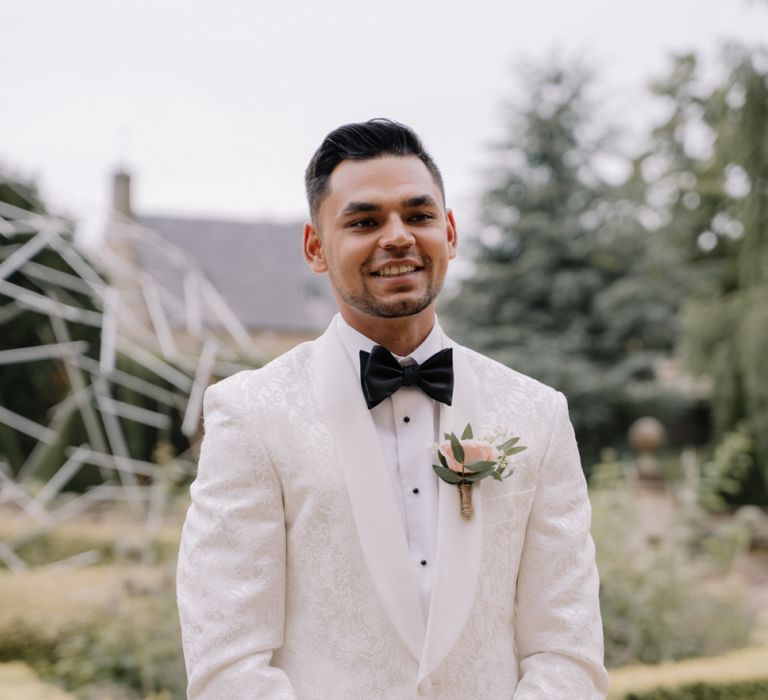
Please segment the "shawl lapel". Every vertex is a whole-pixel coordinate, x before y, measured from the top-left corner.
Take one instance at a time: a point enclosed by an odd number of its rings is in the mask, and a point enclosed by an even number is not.
[[[461,516],[457,486],[439,480],[438,530],[435,583],[432,596],[424,646],[420,662],[418,683],[430,675],[455,646],[467,622],[474,600],[479,573],[482,543],[482,502],[481,493],[482,481],[473,485],[473,517],[467,521]],[[441,407],[440,438],[448,431],[460,435],[469,421],[477,432],[483,430],[481,407],[478,400],[474,377],[463,348],[444,337],[443,347],[454,347],[454,393],[452,405]]]
[[[421,655],[425,633],[422,610],[417,586],[410,564],[408,548],[374,424],[362,394],[358,377],[333,323],[317,342],[316,367],[322,401],[336,448],[340,468],[344,475],[359,539],[367,566],[384,608],[405,645],[418,662]]]

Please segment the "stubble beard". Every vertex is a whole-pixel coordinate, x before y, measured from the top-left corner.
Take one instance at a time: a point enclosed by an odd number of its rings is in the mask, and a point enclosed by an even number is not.
[[[358,294],[353,293],[336,284],[334,277],[330,275],[332,284],[341,298],[345,303],[366,315],[386,319],[401,318],[416,315],[431,305],[436,299],[442,286],[431,279],[429,280],[423,294],[418,298],[391,300],[382,299],[373,294],[364,282],[362,292]],[[430,270],[431,266],[428,261],[423,270],[425,274]]]

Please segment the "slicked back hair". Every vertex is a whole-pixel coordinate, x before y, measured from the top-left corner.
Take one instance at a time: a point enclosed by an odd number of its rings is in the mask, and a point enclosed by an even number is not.
[[[312,220],[316,222],[316,216],[323,199],[328,192],[330,178],[334,169],[344,160],[367,160],[382,156],[417,156],[428,169],[439,188],[444,201],[445,195],[443,181],[438,167],[424,148],[421,141],[414,131],[405,125],[388,119],[378,118],[360,123],[351,123],[339,127],[327,135],[313,156],[305,172],[305,181],[306,193]]]

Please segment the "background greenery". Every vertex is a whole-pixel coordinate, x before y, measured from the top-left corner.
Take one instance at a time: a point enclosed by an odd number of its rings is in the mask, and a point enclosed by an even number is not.
[[[617,158],[616,128],[603,122],[593,94],[594,81],[585,67],[561,64],[529,65],[521,77],[527,99],[507,109],[507,138],[495,146],[493,167],[482,203],[483,229],[473,242],[474,272],[440,310],[450,331],[463,342],[559,389],[568,396],[583,460],[588,471],[604,446],[625,448],[627,429],[635,418],[652,414],[666,425],[674,448],[688,444],[715,449],[734,429],[742,432],[749,467],[737,477],[746,488],[724,494],[729,501],[767,503],[766,478],[768,474],[768,286],[768,130],[765,50],[731,46],[722,51],[718,84],[703,84],[695,55],[676,57],[667,74],[652,87],[651,98],[663,103],[669,116],[651,130],[645,148],[630,161],[630,176],[619,184],[607,183],[598,164],[607,157]],[[666,359],[683,361],[672,377],[660,373]],[[706,391],[687,381],[692,374],[701,377]]]

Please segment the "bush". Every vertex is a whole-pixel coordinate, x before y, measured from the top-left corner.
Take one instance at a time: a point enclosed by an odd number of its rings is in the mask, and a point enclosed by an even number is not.
[[[756,680],[722,684],[697,683],[684,685],[677,688],[668,688],[638,693],[632,692],[626,695],[624,700],[763,700],[768,697],[768,680]]]
[[[601,582],[600,598],[605,637],[606,664],[613,667],[635,663],[657,663],[690,657],[715,655],[748,644],[753,622],[747,606],[736,598],[710,595],[702,586],[702,580],[709,571],[709,563],[703,556],[695,557],[690,552],[690,525],[681,512],[661,539],[650,539],[643,534],[643,525],[633,507],[633,493],[622,481],[603,477],[615,472],[615,465],[609,464],[596,467],[596,481],[609,484],[592,491],[593,513],[593,534],[596,542]]]
[[[54,632],[46,631],[38,624],[15,620],[0,629],[0,661],[21,661],[33,669],[42,679],[54,682],[88,700],[108,698],[130,700],[152,697],[165,700],[185,699],[186,682],[174,594],[172,590],[142,590],[98,615],[87,614],[83,622],[63,626]]]

